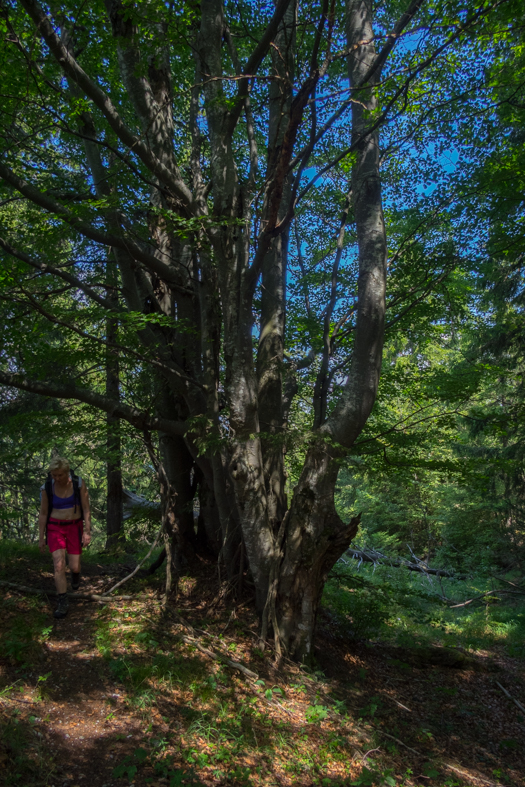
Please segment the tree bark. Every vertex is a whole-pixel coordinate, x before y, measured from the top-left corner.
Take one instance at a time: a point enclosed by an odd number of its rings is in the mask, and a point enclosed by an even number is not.
[[[299,482],[294,490],[292,502],[284,523],[283,543],[276,587],[274,618],[270,609],[270,620],[273,624],[277,647],[292,659],[307,661],[311,658],[314,633],[321,594],[330,569],[347,548],[357,533],[359,517],[351,519],[348,523],[342,521],[335,510],[334,493],[339,467],[336,461],[338,453],[319,440],[309,450]]]

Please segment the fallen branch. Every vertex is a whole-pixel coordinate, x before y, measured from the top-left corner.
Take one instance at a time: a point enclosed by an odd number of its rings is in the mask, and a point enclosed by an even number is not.
[[[161,527],[149,551],[145,557],[140,561],[132,572],[114,585],[113,587],[106,591],[101,595],[104,597],[109,596],[112,592],[132,578],[137,572],[143,564],[150,556],[156,546],[163,529]]]
[[[374,728],[374,732],[375,731],[384,736],[394,741],[416,755],[421,756],[420,752],[417,751],[409,746],[399,739],[389,734],[378,728]]]
[[[444,767],[453,771],[459,774],[463,777],[466,777],[471,780],[474,779],[482,782],[490,787],[501,787],[500,783],[495,783],[488,780],[478,775],[473,775],[470,773],[450,764],[444,763]]]
[[[491,787],[501,787],[501,785],[490,781],[480,776],[472,774],[448,763],[443,763],[444,767],[470,779],[476,779]],[[375,731],[394,741],[408,750],[418,756],[422,756],[422,754],[409,746],[399,739],[389,734],[378,728],[374,728]]]
[[[150,501],[142,495],[137,494],[123,488],[123,517],[124,522],[133,517],[144,518],[158,522],[161,517],[161,506],[160,502],[156,502]]]
[[[46,590],[29,587],[6,581],[0,581],[0,586],[11,588],[23,594],[36,595],[57,596],[57,590]],[[68,594],[68,599],[80,599],[105,603],[116,600],[131,600],[137,597],[132,596],[120,596],[109,599],[102,595],[74,592]]]
[[[195,646],[198,650],[214,660],[221,661],[232,668],[241,672],[251,679],[258,679],[258,674],[250,670],[239,662],[235,662],[222,654],[212,651],[200,644],[197,632],[192,625],[176,613],[171,610],[170,614],[177,624],[188,630],[191,636],[181,635],[174,635],[187,644]],[[209,637],[209,633],[202,632],[205,636]]]
[[[505,579],[494,574],[490,575],[497,580],[497,581],[508,584],[515,588],[519,590],[523,590],[523,585],[518,584],[509,580]]]
[[[31,700],[25,700],[15,697],[10,697],[0,696],[0,702],[4,702],[6,704],[13,701],[25,704],[36,704],[35,701]]]
[[[507,691],[500,683],[496,681],[496,685],[501,689],[506,696],[514,702],[521,711],[525,714],[525,710],[524,706]]]
[[[492,590],[470,599],[464,602],[456,604],[451,605],[450,609],[462,607],[469,605],[474,602],[478,601],[491,596],[503,594],[514,595],[525,595],[525,591],[516,591],[501,589],[496,590]]]
[[[225,664],[231,668],[241,672],[251,679],[258,679],[258,674],[252,671],[240,662],[235,662],[222,654],[204,647],[200,643],[197,638],[180,634],[182,635],[176,635],[180,640],[197,648],[201,652],[210,658]]]
[[[414,571],[435,576],[453,578],[460,580],[466,579],[467,575],[457,575],[452,571],[444,569],[429,568],[427,564],[420,560],[416,563],[400,558],[391,558],[373,549],[364,550],[348,549],[345,554],[352,558],[361,562],[368,562],[377,565],[388,565],[394,567],[404,567],[411,571]]]

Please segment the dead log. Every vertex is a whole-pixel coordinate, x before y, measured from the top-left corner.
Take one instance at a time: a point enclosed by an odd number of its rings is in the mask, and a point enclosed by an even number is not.
[[[123,492],[123,519],[126,521],[133,517],[142,518],[157,522],[160,522],[161,516],[161,507],[160,502],[149,501],[143,496],[124,489]]]

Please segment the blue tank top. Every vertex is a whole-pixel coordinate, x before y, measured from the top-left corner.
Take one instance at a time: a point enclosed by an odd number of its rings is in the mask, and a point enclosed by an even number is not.
[[[53,508],[55,509],[62,510],[74,507],[76,506],[75,496],[74,493],[70,496],[65,498],[59,497],[55,494],[54,483],[53,481]]]
[[[65,498],[61,498],[55,495],[53,491],[53,509],[67,509],[75,506],[74,494],[69,497]]]
[[[75,500],[75,494],[65,498],[62,498],[56,495],[54,489],[54,479],[52,482],[52,508],[60,510],[64,510],[69,508],[78,507],[80,504],[80,500]],[[78,477],[79,490],[82,485],[82,477]],[[45,493],[45,483],[41,487],[41,495]]]

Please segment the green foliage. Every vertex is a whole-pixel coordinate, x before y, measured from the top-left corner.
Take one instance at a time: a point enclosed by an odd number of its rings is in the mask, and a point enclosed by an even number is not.
[[[525,657],[525,603],[520,596],[510,597],[504,595],[477,605],[453,608],[452,603],[459,604],[492,589],[493,580],[490,576],[476,575],[465,581],[443,578],[438,580],[400,568],[385,566],[371,567],[366,563],[357,570],[357,561],[351,565],[337,564],[325,588],[323,604],[335,617],[345,634],[365,639],[379,638],[407,647],[431,644],[477,650],[503,645],[510,656]],[[444,594],[450,601],[445,603]]]
[[[327,708],[322,705],[311,705],[307,707],[305,713],[305,717],[309,723],[313,723],[320,722],[328,716],[328,712]]]
[[[47,610],[43,609],[46,604],[39,599],[32,599],[25,604],[24,614],[20,614],[17,603],[12,599],[1,599],[0,604],[0,613],[3,622],[0,628],[0,647],[3,654],[20,670],[26,670],[41,652],[43,643],[48,639],[51,631]],[[42,676],[38,681],[45,680]]]
[[[349,782],[350,785],[357,787],[384,787],[395,787],[396,782],[393,776],[394,771],[390,769],[383,771],[373,768],[369,768],[364,766],[357,780]]]
[[[175,766],[172,757],[157,758],[155,750],[149,752],[145,749],[141,747],[134,750],[132,754],[126,756],[113,770],[113,776],[116,778],[127,778],[131,784],[138,773],[147,765],[153,765],[153,770],[155,775],[154,779],[162,779],[171,787],[179,787],[183,784],[197,787],[203,783],[199,780],[194,778],[193,773],[191,769],[182,769]]]
[[[51,755],[41,736],[31,723],[22,720],[19,713],[16,709],[6,717],[3,714],[0,718],[0,739],[4,755],[2,761],[2,784],[6,787],[26,787],[31,784],[46,784],[55,771]]]

